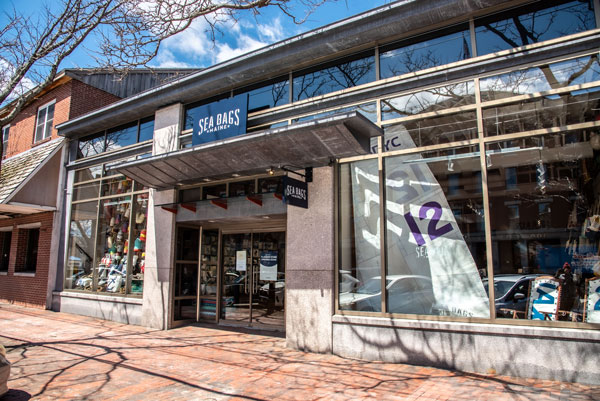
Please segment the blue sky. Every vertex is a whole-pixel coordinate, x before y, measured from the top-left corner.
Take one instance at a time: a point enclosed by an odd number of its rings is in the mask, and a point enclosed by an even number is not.
[[[205,22],[198,20],[186,31],[165,41],[160,49],[158,56],[151,64],[152,66],[169,68],[178,67],[206,67],[270,44],[389,3],[392,0],[340,0],[329,2],[321,6],[300,25],[294,24],[292,20],[276,8],[263,9],[258,16],[250,13],[240,14],[238,21],[228,21],[217,34],[214,43],[205,31],[207,26]],[[0,0],[0,11],[11,11],[13,5],[19,12],[32,13],[43,3],[52,4],[52,0]],[[77,50],[59,69],[94,66],[94,61],[82,50]],[[300,16],[304,16],[304,9],[299,0],[292,0],[291,9]],[[6,24],[6,18],[3,14],[0,18],[0,25]],[[93,43],[87,42],[86,46],[93,47]]]

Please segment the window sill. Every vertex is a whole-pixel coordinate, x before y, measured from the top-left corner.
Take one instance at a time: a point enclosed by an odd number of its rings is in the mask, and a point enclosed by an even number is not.
[[[51,141],[53,139],[52,136],[50,136],[48,137],[43,139],[39,141],[35,142],[32,144],[32,148],[35,147],[36,147]]]
[[[15,271],[14,276],[29,277],[35,277],[36,275],[36,273],[34,272],[16,272]]]
[[[118,296],[106,294],[107,295],[80,291],[70,291],[67,290],[59,292],[54,292],[53,295],[68,298],[72,298],[110,302],[142,305],[143,301],[142,296],[134,296],[128,295]]]
[[[0,271],[0,276],[4,276],[8,275],[8,272],[6,271]]]
[[[392,329],[459,332],[464,333],[487,335],[518,336],[530,337],[567,339],[600,341],[600,331],[593,330],[582,328],[542,327],[538,326],[520,326],[507,324],[489,323],[472,323],[445,321],[440,321],[361,316],[339,315],[334,315],[332,318],[332,324],[346,324],[366,326],[373,326],[384,327]]]

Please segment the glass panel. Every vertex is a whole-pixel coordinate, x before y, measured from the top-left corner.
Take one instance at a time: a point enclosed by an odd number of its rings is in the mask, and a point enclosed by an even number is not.
[[[367,160],[340,165],[339,246],[339,309],[344,310],[371,311],[381,311],[381,285],[380,220],[379,173],[377,160]]]
[[[229,197],[238,196],[243,196],[253,194],[255,193],[255,183],[254,179],[249,181],[231,182],[229,185]]]
[[[44,134],[44,138],[50,137],[52,132],[52,128],[54,112],[55,104],[51,104],[48,108],[46,118],[46,122]]]
[[[253,301],[252,316],[253,324],[263,327],[284,327],[285,281],[285,232],[275,232],[273,233],[257,233],[253,235],[252,263],[253,273]]]
[[[134,144],[137,142],[137,122],[129,124],[112,129],[107,132],[106,141],[106,151],[110,151],[126,146]]]
[[[143,142],[148,140],[153,139],[154,129],[154,119],[149,119],[151,120],[143,120],[140,122],[139,137],[138,142]]]
[[[484,129],[486,136],[493,136],[527,131],[545,128],[556,127],[572,124],[597,121],[597,111],[600,106],[600,86],[590,89],[570,92],[565,94],[541,97],[535,99],[517,102],[492,108],[483,109]]]
[[[377,117],[376,102],[371,102],[360,105],[347,107],[329,111],[312,115],[299,118],[292,120],[294,123],[298,122],[307,121],[324,117],[340,113],[346,113],[354,111],[358,111],[359,112],[368,119],[373,122],[377,122]]]
[[[179,198],[181,202],[193,202],[201,200],[201,188],[197,187],[199,188],[194,188],[182,190],[179,191]]]
[[[433,112],[475,103],[474,88],[474,84],[472,80],[467,82],[444,86],[393,98],[382,100],[382,119],[386,120],[416,115],[422,113]]]
[[[584,301],[596,267],[600,262],[598,254],[600,223],[600,198],[595,189],[600,181],[600,167],[596,161],[600,151],[600,138],[596,134],[588,141],[586,131],[571,132],[569,141],[547,136],[487,145],[489,172],[488,184],[491,206],[494,211],[491,221],[496,314],[498,318],[521,319],[583,321],[586,308]]]
[[[380,51],[380,76],[382,79],[446,64],[471,57],[470,35],[468,26],[460,25],[462,26],[452,28],[453,33],[448,33],[448,30],[441,32],[437,32],[423,37],[413,38],[409,40],[383,47]]]
[[[445,153],[435,152],[385,158],[386,186],[386,245],[387,267],[386,274],[387,312],[393,313],[477,317],[487,318],[490,314],[489,301],[481,279],[486,270],[485,243],[479,154],[475,146]],[[361,296],[354,296],[357,304],[364,305],[380,299],[381,289],[375,284],[381,284],[379,280],[366,283],[356,291]],[[409,141],[405,134],[404,142]]]
[[[218,184],[216,185],[203,187],[203,195],[202,199],[205,200],[210,199],[223,198],[227,196],[227,191],[226,184]]]
[[[141,294],[143,291],[143,286],[145,270],[145,258],[146,232],[148,209],[148,194],[144,193],[135,196],[134,208],[130,228],[133,241],[133,248],[130,252],[132,253],[132,266],[128,274],[128,278],[130,281],[130,292],[133,294]]]
[[[515,71],[479,80],[480,84],[482,101],[487,101],[501,99],[518,95],[536,93],[568,86],[588,83],[600,80],[600,65],[597,54],[533,68]]]
[[[475,30],[476,36],[478,55],[480,55],[539,42],[596,28],[592,0],[576,1],[548,1],[537,2],[517,9],[513,9],[508,12],[479,19],[475,21],[476,26]]]
[[[79,170],[76,170],[74,180],[75,183],[80,182],[87,181],[99,178],[102,176],[102,165],[98,165]]]
[[[67,246],[67,259],[65,269],[65,278],[64,289],[92,290],[93,276],[94,249],[97,213],[97,201],[72,205],[69,236]]]
[[[0,233],[0,271],[4,272],[8,272],[8,268],[10,253],[11,244],[12,236],[12,231],[4,231]]]
[[[196,298],[190,299],[174,300],[174,320],[178,321],[179,320],[185,320],[196,319],[197,300]]]
[[[335,65],[311,72],[306,73],[300,72],[294,74],[293,85],[293,95],[294,101],[297,101],[360,85],[375,80],[375,60],[373,54],[359,59],[348,61],[338,61]]]
[[[282,81],[267,85],[247,92],[249,96],[248,99],[248,112],[250,113],[265,110],[277,106],[287,104],[289,103],[289,82],[287,79]]]
[[[232,321],[249,323],[250,319],[250,303],[255,301],[251,299],[252,291],[250,276],[251,272],[251,234],[228,234],[222,236],[222,266],[223,282],[221,302],[222,303],[221,312],[221,318]]]
[[[100,182],[93,182],[91,183],[83,184],[81,185],[73,186],[73,201],[77,201],[86,199],[97,198],[99,193],[100,186]]]
[[[38,110],[36,127],[35,140],[36,142],[42,140],[44,137],[44,129],[45,125],[47,108],[43,108]]]
[[[77,159],[79,159],[95,155],[101,153],[105,151],[104,144],[105,146],[105,140],[104,133],[100,133],[78,140],[78,146]]]
[[[415,146],[427,146],[466,140],[477,138],[477,127],[476,112],[472,111],[446,115],[435,117],[404,122],[396,126],[393,131],[387,128],[384,143],[384,151],[389,151],[406,147],[406,143],[402,142],[400,138],[407,133],[410,138],[409,143]],[[376,140],[372,140],[372,152],[377,152]],[[396,130],[399,134],[390,134]]]
[[[128,238],[131,210],[131,196],[110,199],[101,201],[101,206],[96,249],[96,266],[97,292],[104,292],[124,294],[126,285],[128,254],[129,249]]]
[[[265,178],[258,179],[258,189],[259,193],[283,193],[283,186],[282,175],[277,177],[273,177]]]
[[[180,261],[197,262],[199,253],[199,237],[200,233],[198,228],[179,227],[177,231],[176,261]]]
[[[102,181],[101,196],[105,196],[121,194],[131,192],[132,180],[122,176],[120,177],[110,178]]]
[[[200,295],[216,296],[217,289],[218,243],[218,230],[204,230],[203,233],[202,252],[201,265],[201,286]],[[204,317],[214,318],[216,303],[201,303],[201,313],[209,315]],[[225,275],[225,280],[226,284],[232,284],[233,275]],[[202,309],[204,308],[209,308],[206,310]]]
[[[198,278],[197,276],[198,272],[198,267],[197,263],[176,263],[174,296],[178,297],[195,296],[197,292]],[[194,309],[193,317],[195,320],[196,314]]]

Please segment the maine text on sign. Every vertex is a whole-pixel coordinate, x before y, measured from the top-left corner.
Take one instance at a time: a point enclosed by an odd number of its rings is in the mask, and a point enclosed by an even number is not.
[[[283,178],[284,196],[284,200],[286,204],[287,204],[304,208],[308,208],[308,192],[306,183],[286,176]]]
[[[246,94],[208,104],[199,108],[194,117],[193,126],[194,128],[192,146],[225,139],[231,137],[242,135],[246,133],[247,106],[248,96]]]

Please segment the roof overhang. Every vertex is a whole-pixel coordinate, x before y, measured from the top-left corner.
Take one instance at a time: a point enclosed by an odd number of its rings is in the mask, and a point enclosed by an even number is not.
[[[55,211],[57,208],[38,205],[34,205],[19,203],[9,203],[7,204],[0,204],[0,219],[6,219],[20,215],[25,215],[38,213],[50,211]]]
[[[334,159],[369,154],[370,138],[382,135],[382,130],[358,112],[351,112],[277,128],[244,135],[185,149],[154,156],[146,159],[122,163],[111,168],[151,188],[164,189],[211,180],[231,178],[233,174],[251,175],[264,174],[268,169],[284,165],[291,165],[299,167],[318,167],[330,164]]]

